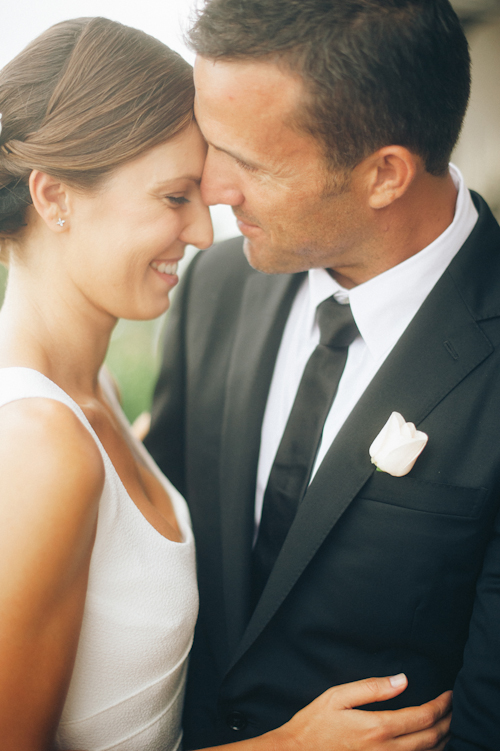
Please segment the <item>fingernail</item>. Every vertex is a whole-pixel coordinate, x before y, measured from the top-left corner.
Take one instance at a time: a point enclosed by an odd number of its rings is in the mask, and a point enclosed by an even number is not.
[[[405,684],[406,682],[406,676],[403,672],[394,676],[391,676],[389,679],[392,687],[396,688],[401,686]]]

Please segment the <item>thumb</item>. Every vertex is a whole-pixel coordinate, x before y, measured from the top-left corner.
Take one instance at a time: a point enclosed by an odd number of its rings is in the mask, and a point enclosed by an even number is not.
[[[387,700],[396,696],[403,692],[406,688],[408,684],[408,680],[405,674],[402,673],[397,675],[388,677],[374,677],[350,683],[337,686],[330,689],[330,700],[336,709],[348,709],[375,702]]]

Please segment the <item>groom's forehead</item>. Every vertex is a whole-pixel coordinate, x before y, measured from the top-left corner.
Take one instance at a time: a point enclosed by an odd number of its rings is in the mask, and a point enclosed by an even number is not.
[[[194,67],[194,78],[197,97],[223,98],[228,102],[233,102],[238,100],[240,104],[244,101],[254,101],[270,107],[277,102],[282,103],[291,107],[295,106],[302,96],[304,88],[302,79],[298,74],[294,74],[285,67],[270,59],[226,60],[212,60],[201,56],[197,56]]]
[[[195,63],[194,75],[196,88],[195,113],[204,134],[207,129],[223,127],[230,124],[238,129],[242,139],[246,133],[274,131],[276,139],[280,137],[281,131],[289,131],[293,128],[296,115],[300,110],[304,99],[304,89],[302,79],[290,73],[272,61],[213,61],[199,56]]]
[[[195,115],[203,135],[211,147],[228,155],[243,167],[258,171],[260,175],[270,174],[285,179],[290,171],[296,169],[305,162],[311,168],[324,158],[322,144],[296,122],[304,97],[302,80],[273,62],[255,61],[214,61],[200,57],[195,62],[195,81],[197,88],[195,103]]]

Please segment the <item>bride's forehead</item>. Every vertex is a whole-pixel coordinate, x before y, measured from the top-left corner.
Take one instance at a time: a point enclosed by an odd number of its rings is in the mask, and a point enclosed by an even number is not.
[[[117,168],[113,171],[108,182],[108,187],[124,180],[137,180],[155,184],[159,186],[177,180],[188,180],[196,182],[200,181],[206,154],[207,146],[197,126],[188,129],[177,136],[153,147]]]

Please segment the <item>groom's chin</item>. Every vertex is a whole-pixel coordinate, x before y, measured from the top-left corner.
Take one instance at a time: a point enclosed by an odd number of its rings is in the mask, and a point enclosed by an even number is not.
[[[249,264],[255,269],[263,273],[270,274],[284,273],[277,265],[272,252],[266,245],[267,244],[261,242],[257,243],[253,240],[246,238],[244,238],[243,250]]]
[[[268,241],[264,238],[252,239],[245,237],[244,239],[243,250],[249,264],[256,270],[266,274],[289,274],[304,270],[303,268],[298,268],[301,261],[285,248],[276,248]]]

